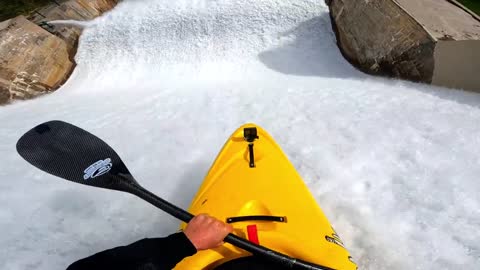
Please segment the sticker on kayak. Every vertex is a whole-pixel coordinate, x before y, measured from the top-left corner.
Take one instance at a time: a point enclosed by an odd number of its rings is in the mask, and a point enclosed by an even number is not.
[[[345,249],[344,243],[343,242],[338,235],[334,229],[332,228],[333,231],[332,236],[331,236],[326,235],[325,237],[326,241],[336,244],[340,246]]]
[[[84,177],[83,175],[84,180],[91,179],[95,178],[104,174],[111,170],[112,166],[111,159],[109,158],[104,159],[106,160],[100,160],[89,166],[88,168],[84,170]]]

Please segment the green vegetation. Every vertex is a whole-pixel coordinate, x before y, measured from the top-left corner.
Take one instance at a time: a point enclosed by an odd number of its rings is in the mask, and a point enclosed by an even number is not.
[[[458,1],[471,10],[477,14],[480,15],[480,0],[458,0]]]
[[[32,11],[49,3],[55,2],[51,0],[0,0],[0,21],[3,21],[15,17],[19,15],[27,15],[32,12]]]

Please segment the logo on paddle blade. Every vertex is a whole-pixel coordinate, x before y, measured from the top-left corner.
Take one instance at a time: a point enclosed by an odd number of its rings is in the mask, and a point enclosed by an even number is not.
[[[86,169],[84,171],[84,180],[95,178],[104,174],[108,172],[112,167],[111,159],[109,158],[104,159],[106,160],[100,160],[91,165]]]

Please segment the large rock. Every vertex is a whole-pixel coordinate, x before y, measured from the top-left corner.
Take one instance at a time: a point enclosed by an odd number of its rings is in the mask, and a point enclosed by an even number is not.
[[[54,25],[47,22],[58,20],[77,20],[81,21],[90,20],[113,8],[120,1],[116,0],[75,0],[63,1],[57,0],[33,13],[28,19],[22,16],[9,20],[0,23],[0,104],[6,103],[12,99],[28,99],[57,89],[65,82],[75,66],[74,60],[78,39],[82,29],[71,25]]]
[[[29,21],[24,16],[20,16],[0,23],[0,103],[5,103],[12,99],[24,99],[31,98],[55,89],[65,81],[75,65],[69,56],[66,43],[58,37],[51,34],[35,24]]]
[[[327,0],[338,44],[343,54],[349,61],[360,69],[371,74],[385,75],[420,82],[431,83],[451,87],[480,91],[480,78],[475,74],[480,68],[480,19],[455,1],[443,0]],[[465,72],[458,73],[453,70],[461,70]],[[456,62],[451,59],[461,59]]]

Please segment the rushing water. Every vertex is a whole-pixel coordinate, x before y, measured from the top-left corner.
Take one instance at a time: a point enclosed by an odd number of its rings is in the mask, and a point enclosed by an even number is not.
[[[0,232],[0,269],[63,269],[72,261],[104,249],[134,241],[140,238],[167,234],[176,230],[178,222],[132,196],[67,183],[44,174],[25,163],[15,152],[15,142],[23,132],[42,121],[61,119],[74,123],[102,137],[118,151],[139,181],[154,192],[186,208],[214,157],[230,133],[244,122],[256,122],[270,132],[289,156],[362,269],[480,269],[480,181],[480,95],[367,76],[355,70],[343,59],[336,46],[327,7],[319,0],[219,0],[215,1],[125,0],[112,11],[91,22],[82,24],[85,28],[76,58],[78,66],[68,83],[55,93],[32,101],[20,102],[0,108],[0,161]]]

